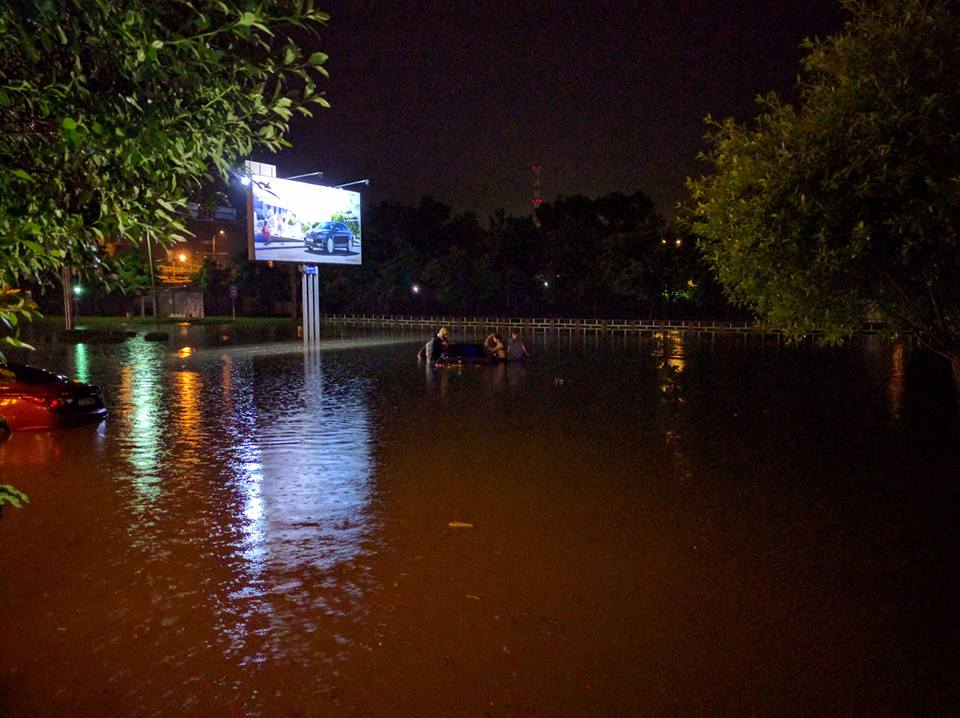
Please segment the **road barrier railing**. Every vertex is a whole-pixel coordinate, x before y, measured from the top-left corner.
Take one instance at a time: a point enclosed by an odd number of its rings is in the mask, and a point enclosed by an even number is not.
[[[672,331],[704,333],[780,335],[780,331],[748,321],[733,321],[690,319],[610,319],[588,318],[510,317],[425,316],[374,314],[321,314],[321,321],[326,324],[349,326],[362,326],[382,328],[402,328],[435,329],[445,325],[453,331],[457,329],[506,332],[515,327],[525,334],[548,333],[638,333]],[[876,322],[867,322],[859,333],[874,334],[884,331],[884,324]]]

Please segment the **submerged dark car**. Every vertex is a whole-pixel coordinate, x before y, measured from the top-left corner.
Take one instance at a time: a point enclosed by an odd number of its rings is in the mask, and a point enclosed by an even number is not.
[[[339,247],[351,252],[354,248],[355,239],[351,230],[342,222],[327,221],[307,231],[304,237],[305,244],[307,249],[321,250],[331,255]]]
[[[457,366],[467,364],[478,364],[483,365],[495,363],[499,360],[489,354],[482,344],[466,343],[451,343],[435,363],[436,367],[441,368],[447,366]]]
[[[26,364],[11,363],[0,367],[0,424],[5,424],[9,430],[49,429],[103,420],[107,414],[102,395],[98,387],[76,381],[54,372]]]

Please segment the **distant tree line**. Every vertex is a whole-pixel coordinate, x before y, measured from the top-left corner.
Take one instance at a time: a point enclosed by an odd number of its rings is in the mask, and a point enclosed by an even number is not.
[[[474,213],[454,214],[451,207],[428,196],[415,205],[386,202],[364,210],[362,241],[362,266],[320,266],[322,310],[332,313],[432,314],[521,316],[686,317],[730,318],[737,315],[703,264],[692,237],[669,226],[647,195],[639,191],[630,195],[615,193],[592,200],[576,194],[543,204],[534,216],[512,217],[499,210],[483,226]],[[289,307],[292,265],[248,261],[245,253],[233,255],[224,266],[206,259],[192,281],[204,293],[207,314],[230,313],[229,286],[237,286],[239,312],[264,315],[285,313]],[[88,306],[104,313],[138,310],[137,297],[149,288],[148,268],[141,248],[129,248],[113,257],[120,269],[120,289],[90,286]],[[55,311],[59,291],[46,292],[43,307]]]
[[[366,210],[363,218],[362,267],[322,266],[320,270],[322,304],[326,312],[534,316],[539,315],[632,317],[661,316],[730,316],[732,310],[702,264],[693,239],[670,228],[647,195],[639,191],[629,195],[617,193],[594,199],[581,196],[562,197],[539,208],[535,217],[512,217],[499,210],[483,226],[474,213],[454,215],[450,207],[427,195],[416,205],[384,203]]]

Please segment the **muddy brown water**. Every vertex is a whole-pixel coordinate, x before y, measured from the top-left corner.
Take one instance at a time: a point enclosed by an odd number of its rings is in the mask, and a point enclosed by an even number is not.
[[[783,349],[764,341],[674,335],[600,340],[565,338],[534,342],[538,360],[528,365],[429,370],[417,365],[412,337],[371,334],[335,337],[308,354],[292,343],[218,346],[215,333],[154,345],[138,339],[113,347],[46,345],[34,359],[102,386],[112,415],[100,426],[13,435],[0,446],[0,479],[29,493],[31,504],[0,519],[0,714],[7,716],[341,716],[944,715],[960,710],[957,653],[957,419],[949,380],[939,366],[905,349],[870,339],[843,350]]]

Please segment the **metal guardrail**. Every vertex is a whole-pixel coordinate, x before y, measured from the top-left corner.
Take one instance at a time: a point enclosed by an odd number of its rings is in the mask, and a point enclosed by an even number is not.
[[[574,332],[593,333],[636,333],[670,331],[678,331],[699,333],[756,334],[779,336],[781,331],[764,327],[752,322],[738,322],[714,320],[634,319],[595,319],[515,317],[412,316],[365,314],[321,314],[322,323],[385,328],[436,328],[446,326],[453,330],[457,328],[506,331],[513,327],[528,333]],[[860,333],[875,334],[884,330],[885,326],[881,323],[865,323]]]

